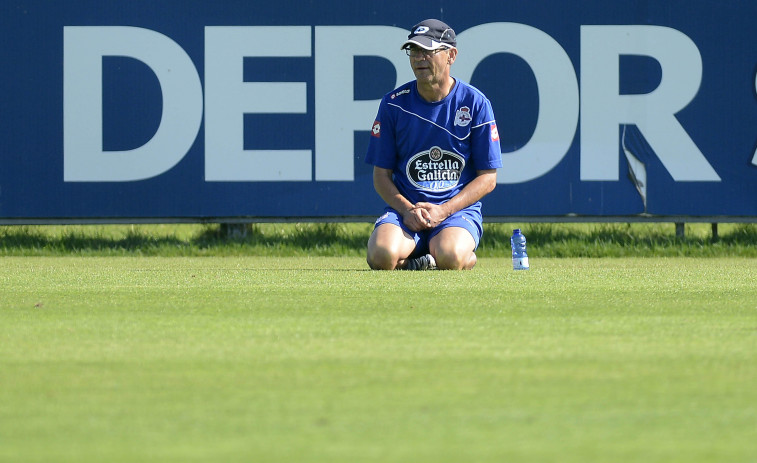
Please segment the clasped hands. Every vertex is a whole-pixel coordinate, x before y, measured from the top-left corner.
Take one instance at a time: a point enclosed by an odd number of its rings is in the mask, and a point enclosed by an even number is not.
[[[443,206],[425,202],[419,202],[414,205],[403,214],[403,221],[406,226],[414,232],[421,231],[433,228],[437,226],[449,216],[446,210]]]

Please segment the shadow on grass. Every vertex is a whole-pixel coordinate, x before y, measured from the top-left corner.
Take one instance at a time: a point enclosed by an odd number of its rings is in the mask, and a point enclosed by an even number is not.
[[[717,237],[688,234],[678,238],[672,224],[594,224],[590,225],[537,223],[524,226],[524,233],[527,237],[530,249],[537,251],[539,255],[546,257],[584,257],[650,255],[667,255],[710,256],[726,250],[732,255],[757,256],[757,224],[736,224],[727,232]],[[485,225],[485,232],[480,249],[485,253],[491,255],[509,253],[512,228],[502,224]]]
[[[125,236],[116,238],[97,233],[91,234],[84,231],[74,231],[66,232],[60,235],[53,235],[26,227],[13,227],[5,229],[0,229],[0,249],[5,250],[66,252],[70,253],[112,251],[136,252],[151,249],[186,246],[187,243],[175,237],[169,236],[154,236],[148,233],[140,232],[127,232]]]
[[[187,238],[177,236],[176,229],[162,230],[148,226],[126,228],[121,226],[119,234],[106,227],[92,228],[85,226],[67,228],[54,233],[43,227],[0,227],[0,255],[57,255],[70,254],[93,255],[164,255],[168,256],[228,254],[275,255],[318,255],[322,256],[363,255],[372,228],[372,224],[316,223],[299,224],[249,224],[242,227],[244,233],[232,234],[221,225],[195,225]],[[564,224],[545,224],[524,224],[524,232],[528,238],[529,248],[541,257],[558,257],[648,255],[656,253],[675,255],[715,255],[724,249],[733,251],[733,255],[757,256],[757,224],[737,224],[724,232],[714,244],[711,237],[691,234],[681,238],[676,236],[671,224],[652,226],[621,224],[599,224],[571,226]],[[485,224],[485,232],[478,253],[482,256],[509,256],[511,227],[506,224]]]
[[[120,233],[112,231],[104,233],[102,227],[75,226],[56,233],[42,227],[0,227],[0,255],[55,255],[59,254],[108,255],[184,255],[233,254],[289,254],[306,253],[318,255],[337,255],[363,252],[371,229],[356,225],[325,223],[321,224],[289,224],[278,226],[245,225],[234,229],[237,233],[232,233],[222,225],[197,225],[195,232],[186,238],[179,238],[176,233],[155,232],[153,227],[143,226],[125,229],[124,225],[117,229]]]
[[[230,233],[225,226],[208,227],[193,240],[193,244],[204,248],[226,246],[231,242],[240,245],[278,249],[299,249],[309,251],[333,249],[364,251],[371,230],[363,225],[336,223],[307,223],[305,224],[290,224],[278,226],[273,225],[265,227],[257,224],[248,225],[240,228],[244,229],[243,233]]]
[[[729,234],[724,236],[719,240],[728,244],[757,245],[757,224],[742,224],[736,228]]]

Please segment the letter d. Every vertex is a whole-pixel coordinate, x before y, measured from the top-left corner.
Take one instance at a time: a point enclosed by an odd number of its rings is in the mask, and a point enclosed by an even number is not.
[[[180,46],[162,34],[142,28],[116,26],[112,27],[64,27],[64,118],[64,182],[106,181],[135,181],[157,176],[170,169],[182,159],[194,142],[202,120],[203,104],[202,89],[199,77],[191,60]],[[155,74],[161,86],[163,102],[162,118],[156,133],[146,144],[133,150],[104,152],[103,147],[102,56],[123,56],[136,59],[147,65]]]

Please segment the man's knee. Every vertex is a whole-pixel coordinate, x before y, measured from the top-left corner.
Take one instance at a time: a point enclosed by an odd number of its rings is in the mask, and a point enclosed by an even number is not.
[[[374,270],[393,270],[398,266],[399,257],[386,248],[374,246],[369,246],[367,254],[367,262],[370,268]]]
[[[415,246],[413,238],[406,234],[400,227],[393,224],[383,224],[375,229],[369,240],[367,250],[367,262],[370,268],[376,270],[392,270],[398,268],[412,252]]]
[[[476,243],[471,235],[466,229],[453,227],[444,230],[437,235],[431,242],[431,250],[437,264],[437,268],[453,270],[470,269],[476,264],[476,258],[475,251]]]
[[[452,249],[446,249],[440,248],[434,257],[436,261],[437,268],[441,270],[457,270],[470,269],[475,265],[476,261],[475,253],[467,249],[454,248]]]

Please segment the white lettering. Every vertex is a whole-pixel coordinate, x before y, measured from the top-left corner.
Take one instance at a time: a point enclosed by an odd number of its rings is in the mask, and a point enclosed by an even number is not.
[[[206,108],[205,125],[205,181],[312,181],[312,150],[244,150],[244,113],[307,113],[307,86],[305,82],[290,83],[244,82],[243,71],[244,58],[274,56],[311,57],[311,27],[205,27],[205,104]],[[279,127],[280,133],[271,136],[288,137],[298,129],[294,126]]]
[[[406,30],[388,26],[214,26],[205,28],[205,94],[192,60],[178,44],[160,33],[135,27],[64,27],[64,181],[135,181],[162,174],[177,164],[194,144],[205,111],[205,181],[354,181],[354,132],[370,128],[379,100],[354,100],[354,57],[374,56],[386,59],[396,68],[396,86],[413,78],[407,58],[389,44],[403,42]],[[581,26],[581,98],[573,64],[561,45],[544,32],[527,25],[511,23],[489,23],[463,31],[458,37],[462,47],[452,74],[469,82],[478,63],[494,53],[513,53],[525,60],[533,70],[539,94],[539,114],[533,135],[525,146],[503,156],[504,166],[497,178],[500,183],[522,183],[545,175],[563,159],[573,143],[581,109],[581,180],[615,181],[619,180],[619,124],[636,124],[675,181],[720,181],[718,175],[674,115],[688,105],[697,94],[702,78],[702,60],[696,45],[680,31],[660,26]],[[145,145],[129,151],[103,151],[102,62],[103,56],[126,56],[145,63],[157,76],[162,92],[162,118],[156,133]],[[308,82],[244,82],[243,70],[245,57],[313,57],[311,35],[315,31],[314,85],[315,148],[288,150],[244,150],[244,114],[307,114]],[[645,55],[658,61],[663,71],[659,87],[645,95],[620,95],[619,57],[623,55]],[[281,138],[297,133],[297,126],[281,127]],[[249,128],[256,137],[274,136]],[[422,169],[433,170],[441,168],[429,164]],[[362,36],[372,37],[366,41],[353,40]],[[757,152],[752,162],[757,165]]]
[[[751,163],[756,166],[757,166],[757,150],[756,150],[752,159]],[[755,76],[755,91],[757,91],[757,73]]]
[[[202,119],[202,89],[199,77],[191,60],[180,46],[164,35],[144,28],[120,27],[64,27],[64,103],[63,107],[64,181],[71,182],[106,181],[119,182],[141,180],[159,175],[169,170],[183,158],[195,141]],[[102,60],[103,56],[123,56],[136,59],[147,65],[157,77],[162,90],[163,110],[160,125],[151,139],[139,148],[123,151],[103,151]]]
[[[459,178],[459,173],[455,171],[437,171],[435,170],[430,172],[422,171],[418,171],[418,181],[429,181],[448,180],[457,181]]]
[[[520,57],[530,65],[535,77],[539,94],[539,109],[536,127],[530,141],[516,151],[503,155],[503,167],[497,174],[497,183],[521,183],[540,177],[557,165],[567,153],[574,139],[578,122],[579,98],[578,84],[572,63],[563,48],[550,35],[530,26],[513,23],[491,23],[477,26],[459,33],[458,42],[465,45],[455,62],[454,71],[462,80],[470,81],[476,66],[488,56],[497,53],[511,53]]]
[[[432,162],[424,162],[420,159],[415,161],[415,168],[419,170],[461,170],[459,161],[444,160],[440,162],[430,161]]]
[[[354,181],[354,131],[366,131],[373,122],[380,100],[355,100],[353,92],[354,78],[354,56],[375,56],[384,58],[392,62],[397,73],[397,79],[393,88],[387,88],[387,92],[398,85],[414,78],[406,56],[397,49],[407,35],[407,31],[401,28],[386,26],[315,26],[315,86],[315,139],[316,163],[315,176],[317,181]],[[355,37],[370,37],[370,40],[356,40]],[[360,78],[372,78],[369,76],[360,76]]]
[[[658,26],[581,26],[581,180],[614,181],[619,180],[619,124],[636,124],[662,163],[676,181],[720,181],[720,178],[674,115],[688,105],[698,92],[702,75],[702,61],[697,47],[687,36],[677,30]],[[658,87],[650,93],[639,95],[621,95],[619,87],[619,59],[620,55],[638,55],[651,57],[658,61],[662,69],[662,79]]]

